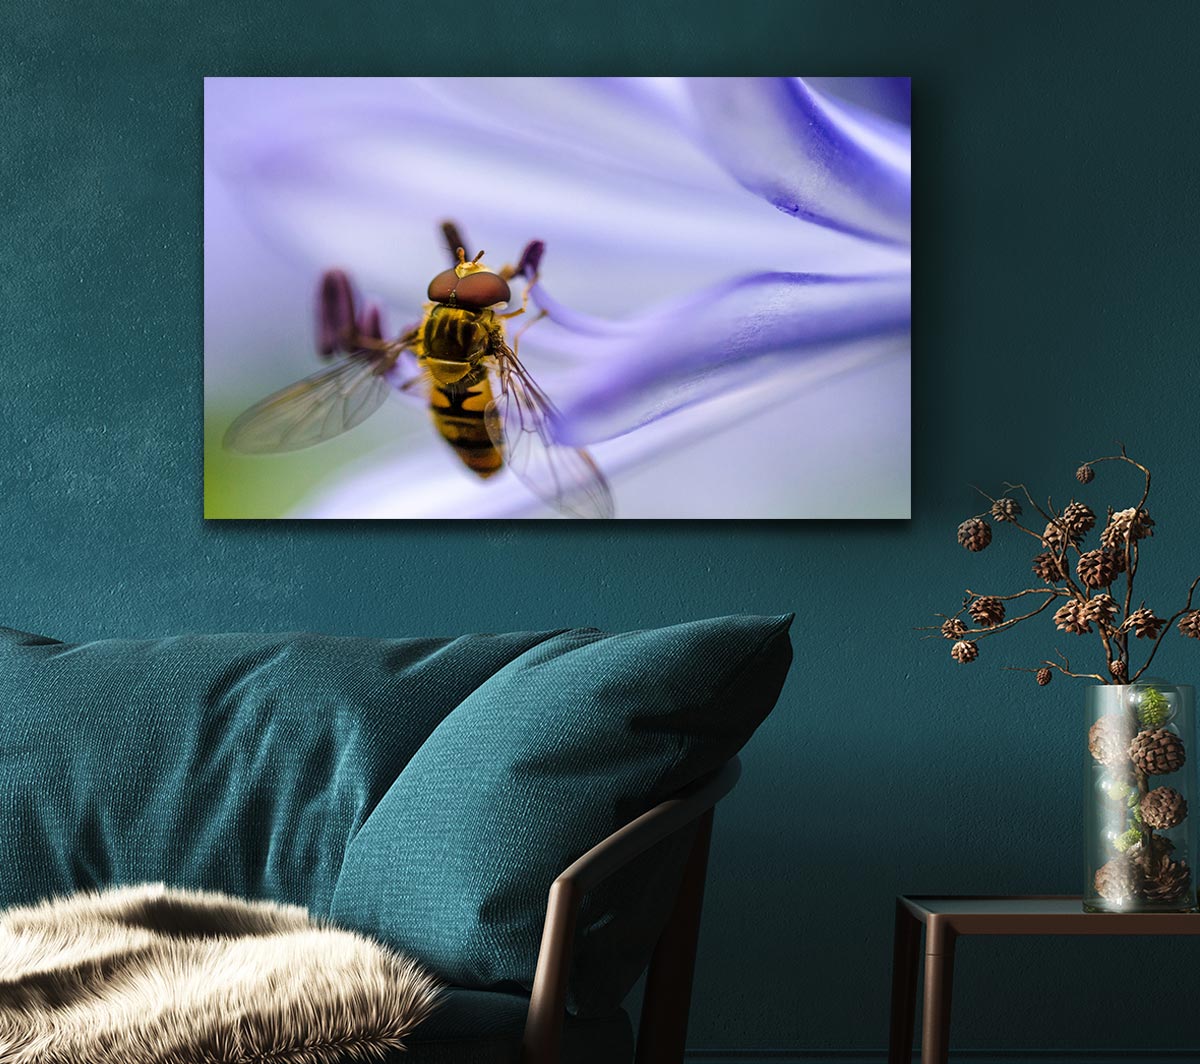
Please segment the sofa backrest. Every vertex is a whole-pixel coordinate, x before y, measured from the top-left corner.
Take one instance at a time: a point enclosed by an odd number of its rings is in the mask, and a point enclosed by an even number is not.
[[[548,633],[385,640],[294,634],[187,635],[157,640],[104,640],[74,645],[0,628],[0,883],[0,908],[55,894],[146,881],[280,900],[326,915],[348,843],[443,717],[503,666],[548,637]]]
[[[292,903],[411,952],[456,986],[531,985],[548,887],[560,871],[619,827],[734,756],[774,705],[791,660],[787,617],[729,617],[640,632],[608,634],[591,629],[434,639],[377,640],[309,635],[190,635],[158,640],[105,640],[75,645],[0,628],[0,905],[26,904],[49,895],[148,881]],[[679,883],[689,840],[677,837],[651,851],[589,898],[581,916],[570,1002],[578,1011],[603,1012],[619,1003],[646,965]]]

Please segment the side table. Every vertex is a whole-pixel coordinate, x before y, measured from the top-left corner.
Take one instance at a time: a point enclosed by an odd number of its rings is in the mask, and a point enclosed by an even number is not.
[[[925,976],[921,1064],[947,1064],[948,1056],[955,940],[961,935],[1200,935],[1200,913],[1085,913],[1079,896],[1052,896],[902,896],[897,899],[894,948],[889,1064],[911,1064],[921,927],[925,929]]]

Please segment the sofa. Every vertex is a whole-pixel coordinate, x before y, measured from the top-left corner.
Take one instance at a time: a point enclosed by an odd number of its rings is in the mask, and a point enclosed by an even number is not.
[[[790,664],[789,617],[735,616],[625,634],[579,629],[434,638],[372,639],[303,633],[196,635],[73,643],[8,628],[0,632],[0,907],[123,884],[154,882],[302,905],[312,913],[416,956],[447,985],[441,1004],[395,1060],[462,1064],[681,1061],[714,807],[738,779],[737,753],[774,706]],[[647,980],[637,1036],[622,1004],[643,974]]]

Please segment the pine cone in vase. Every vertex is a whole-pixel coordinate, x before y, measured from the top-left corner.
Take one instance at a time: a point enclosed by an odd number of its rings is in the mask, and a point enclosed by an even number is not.
[[[1139,732],[1130,743],[1128,750],[1129,757],[1140,771],[1153,775],[1169,774],[1182,768],[1186,760],[1186,752],[1181,738],[1175,733],[1165,729],[1147,729]]]
[[[1037,670],[1035,675],[1038,686],[1046,686],[1052,681],[1052,670],[1044,667]]]
[[[969,611],[974,621],[982,627],[994,627],[1003,622],[1005,615],[1005,606],[1002,600],[994,596],[979,596],[970,604]]]
[[[1151,839],[1150,853],[1155,860],[1174,852],[1175,846],[1171,840],[1159,835],[1154,835]],[[1146,851],[1143,840],[1139,840],[1125,851],[1130,860],[1134,862],[1139,870],[1144,870],[1147,864],[1145,855]]]
[[[1075,599],[1056,610],[1054,620],[1057,628],[1071,634],[1086,634],[1092,631],[1087,618],[1084,604]]]
[[[1119,608],[1112,596],[1106,593],[1101,593],[1086,601],[1083,606],[1084,615],[1088,620],[1104,624],[1108,624]]]
[[[1178,630],[1184,635],[1190,638],[1196,639],[1200,639],[1200,610],[1192,610],[1181,617],[1178,623]]]
[[[1032,564],[1032,572],[1046,582],[1052,584],[1057,583],[1062,577],[1064,570],[1064,566],[1051,552],[1043,552],[1035,557]]]
[[[1077,573],[1081,582],[1090,589],[1097,589],[1110,586],[1123,569],[1123,558],[1114,551],[1098,549],[1082,553],[1077,564]]]
[[[1012,522],[1021,515],[1022,509],[1020,505],[1014,498],[999,498],[994,501],[991,508],[991,514],[994,520],[1001,522]]]
[[[1119,681],[1123,681],[1127,675],[1127,663],[1121,659],[1116,659],[1109,664],[1109,671],[1112,676]]]
[[[1165,621],[1154,614],[1152,610],[1143,606],[1131,613],[1122,626],[1125,631],[1134,631],[1137,638],[1144,638],[1157,639]]]
[[[1060,520],[1067,533],[1075,539],[1080,539],[1095,526],[1096,520],[1095,516],[1091,509],[1084,504],[1072,500],[1064,510]]]
[[[951,653],[955,660],[962,664],[973,662],[978,656],[978,651],[977,644],[973,641],[964,641],[955,642],[952,648]]]
[[[1092,466],[1088,464],[1084,464],[1078,468],[1075,475],[1078,482],[1082,484],[1087,484],[1093,481],[1095,476],[1095,472]]]
[[[1160,830],[1168,830],[1180,824],[1186,818],[1188,810],[1187,802],[1177,790],[1169,787],[1156,787],[1141,798],[1140,807],[1143,821],[1152,828]]]
[[[1133,728],[1127,717],[1119,713],[1110,713],[1100,717],[1092,724],[1088,734],[1088,749],[1094,759],[1102,765],[1111,765],[1127,758],[1131,741],[1133,737]]]
[[[941,634],[944,638],[958,640],[967,631],[967,627],[962,620],[956,617],[952,617],[943,621],[940,630]]]
[[[1142,894],[1147,900],[1161,902],[1172,902],[1181,899],[1187,892],[1190,885],[1190,872],[1186,861],[1173,861],[1167,854],[1152,856],[1141,864],[1142,880],[1140,885]]]
[[[1126,856],[1122,855],[1111,860],[1095,872],[1094,885],[1098,894],[1107,900],[1116,901],[1130,898],[1137,892],[1141,878],[1137,865]]]
[[[957,534],[959,544],[969,551],[976,552],[982,551],[990,544],[992,535],[990,526],[982,518],[972,517],[960,524]]]

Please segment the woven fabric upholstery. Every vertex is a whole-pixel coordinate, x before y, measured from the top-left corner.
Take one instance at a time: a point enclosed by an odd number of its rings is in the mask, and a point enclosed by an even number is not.
[[[0,907],[28,903],[49,895],[148,880],[304,905],[315,914],[326,915],[347,843],[441,719],[495,672],[548,636],[542,633],[436,639],[377,640],[306,635],[192,635],[149,641],[109,640],[73,645],[0,628],[0,865]]]
[[[573,859],[658,802],[721,765],[738,751],[774,705],[792,657],[787,631],[791,618],[731,617],[620,635],[578,629],[551,636],[498,672],[443,720],[374,811],[347,850],[331,913],[335,920],[417,954],[454,985],[468,987],[532,984],[549,884]],[[660,846],[588,898],[582,916],[571,986],[572,1009],[582,1014],[603,1013],[616,1007],[647,964],[681,875],[687,839]]]
[[[549,882],[573,859],[658,801],[723,763],[741,747],[775,702],[790,661],[789,618],[732,617],[619,636],[589,630],[388,640],[302,635],[191,635],[155,640],[105,640],[74,645],[0,628],[0,908],[52,895],[146,881],[293,903],[414,953],[455,985],[474,989],[531,985]],[[610,1014],[646,964],[678,883],[688,839],[680,837],[651,852],[589,899],[581,928],[573,1002],[583,1014]]]

